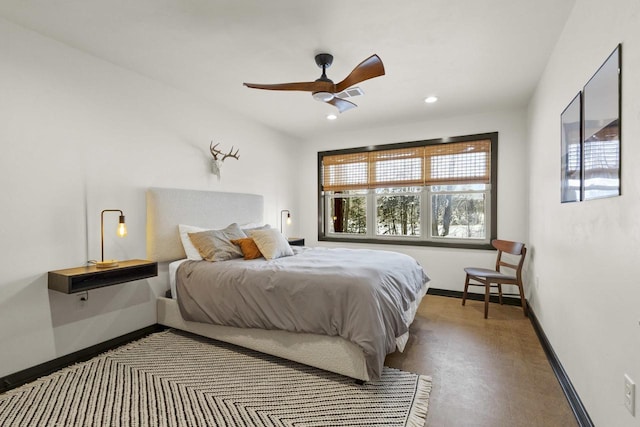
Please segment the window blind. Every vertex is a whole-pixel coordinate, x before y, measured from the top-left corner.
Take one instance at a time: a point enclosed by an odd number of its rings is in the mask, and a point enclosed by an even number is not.
[[[325,156],[322,161],[323,165],[323,190],[328,191],[339,191],[359,189],[368,189],[369,175],[368,167],[369,163],[369,152]]]
[[[423,169],[424,161],[424,147],[409,148],[377,151],[370,152],[369,159],[370,172],[369,177],[369,188],[417,185],[423,185],[424,181],[424,173]]]
[[[420,185],[476,183],[489,183],[491,167],[491,140],[483,140],[429,145],[397,149],[379,150],[345,154],[327,155],[322,158],[322,190],[327,191],[340,191],[375,188]]]
[[[425,180],[429,185],[440,184],[490,183],[491,141],[487,140],[474,141],[451,143],[427,146],[425,148]]]

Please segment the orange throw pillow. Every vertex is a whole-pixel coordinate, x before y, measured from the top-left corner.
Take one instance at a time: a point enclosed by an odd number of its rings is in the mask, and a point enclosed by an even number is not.
[[[257,246],[255,242],[252,238],[243,238],[239,239],[231,240],[232,243],[239,246],[244,256],[245,260],[255,259],[259,258],[263,256]]]

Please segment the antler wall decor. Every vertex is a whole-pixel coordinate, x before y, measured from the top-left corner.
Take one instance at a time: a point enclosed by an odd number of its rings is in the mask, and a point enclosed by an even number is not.
[[[213,157],[212,166],[212,173],[216,175],[220,179],[221,168],[223,163],[225,159],[230,157],[239,160],[239,149],[236,149],[235,154],[233,145],[228,153],[223,153],[221,150],[217,149],[219,143],[215,144],[211,140],[210,147],[210,151]]]

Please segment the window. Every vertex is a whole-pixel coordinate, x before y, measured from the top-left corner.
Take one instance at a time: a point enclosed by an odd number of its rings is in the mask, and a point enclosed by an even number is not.
[[[497,133],[322,152],[318,153],[319,177],[319,239],[323,240],[484,248],[490,247],[490,242],[496,235],[496,216]]]

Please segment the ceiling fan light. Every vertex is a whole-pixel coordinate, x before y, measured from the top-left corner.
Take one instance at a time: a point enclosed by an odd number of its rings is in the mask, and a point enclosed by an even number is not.
[[[327,120],[335,120],[337,119],[337,115],[336,115],[332,113],[326,116]]]
[[[436,96],[429,96],[424,100],[426,104],[427,103],[434,103],[438,101],[438,97]]]
[[[333,99],[334,98],[334,94],[329,92],[321,91],[317,92],[313,92],[312,97],[316,100],[322,102],[327,102]]]

